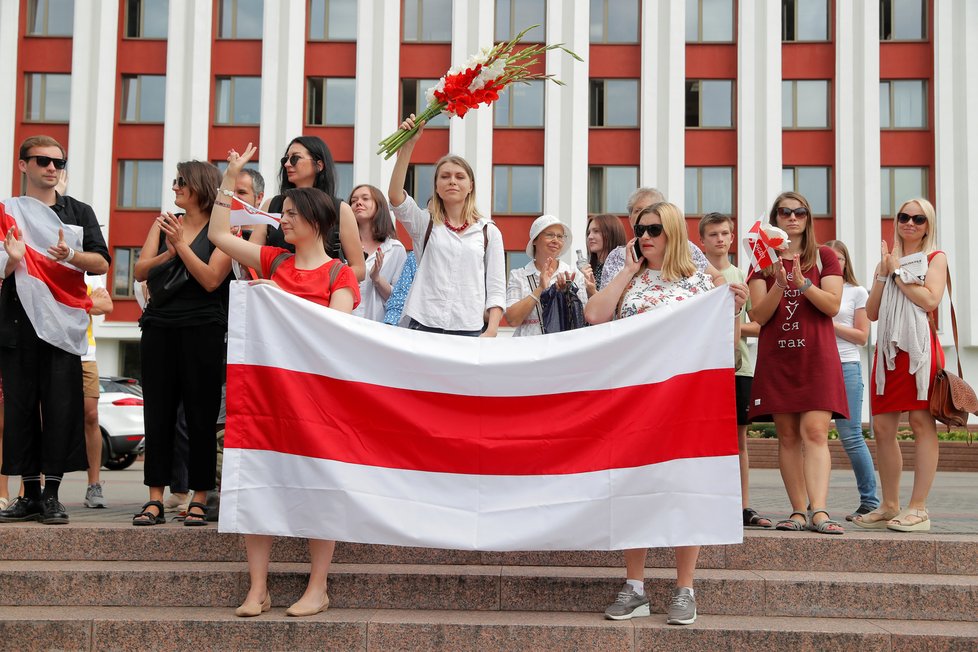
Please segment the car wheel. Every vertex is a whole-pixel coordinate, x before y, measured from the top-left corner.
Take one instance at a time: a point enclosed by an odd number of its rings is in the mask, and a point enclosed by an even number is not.
[[[122,470],[127,468],[135,462],[137,458],[137,454],[131,453],[133,454],[123,454],[107,460],[103,464],[104,467],[109,470]]]

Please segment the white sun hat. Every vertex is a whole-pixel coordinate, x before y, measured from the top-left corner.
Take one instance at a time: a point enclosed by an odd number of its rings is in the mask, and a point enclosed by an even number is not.
[[[541,233],[548,228],[554,225],[560,225],[563,229],[565,238],[561,250],[557,256],[563,255],[571,247],[572,239],[572,234],[570,228],[556,217],[552,215],[542,215],[534,220],[531,226],[530,231],[529,240],[526,249],[526,254],[532,259],[534,256],[534,242]]]

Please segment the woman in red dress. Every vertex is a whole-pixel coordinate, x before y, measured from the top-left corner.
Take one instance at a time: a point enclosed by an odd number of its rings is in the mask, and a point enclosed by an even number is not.
[[[843,285],[842,271],[833,250],[816,244],[809,203],[802,195],[787,191],[777,197],[770,212],[770,223],[784,230],[790,239],[789,249],[774,266],[750,277],[748,281],[753,308],[749,317],[761,325],[749,416],[752,421],[774,420],[779,442],[779,465],[792,510],[791,516],[775,524],[779,530],[800,531],[806,528],[825,534],[844,534],[843,526],[831,519],[826,509],[831,462],[828,446],[828,430],[830,419],[849,416],[841,364],[836,346],[832,317],[839,311]]]
[[[931,528],[925,502],[937,471],[938,443],[935,421],[929,411],[929,389],[936,370],[937,359],[944,361],[943,349],[929,325],[927,314],[934,316],[945,292],[947,273],[947,256],[936,248],[936,213],[931,203],[924,199],[912,199],[901,206],[894,221],[894,241],[892,253],[888,251],[886,241],[881,244],[881,259],[867,303],[867,315],[871,321],[879,321],[877,346],[870,380],[879,473],[882,489],[882,503],[878,508],[855,519],[853,524],[866,529],[889,529],[899,531],[926,531]],[[913,489],[907,508],[900,510],[899,483],[903,462],[896,436],[899,416],[906,411],[916,442]],[[904,257],[923,253],[927,265],[919,264],[915,270]],[[901,269],[901,264],[908,264],[907,270]]]

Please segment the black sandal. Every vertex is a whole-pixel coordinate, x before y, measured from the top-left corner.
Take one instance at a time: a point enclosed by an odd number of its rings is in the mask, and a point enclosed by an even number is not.
[[[746,527],[752,527],[771,528],[773,524],[771,520],[758,514],[758,512],[752,508],[748,507],[743,509],[743,525]]]
[[[164,510],[164,505],[159,501],[151,500],[144,504],[141,512],[135,514],[132,521],[132,526],[151,526],[165,523]],[[155,514],[147,509],[150,507],[156,507],[159,513]]]
[[[198,502],[191,502],[188,506],[186,516],[184,520],[184,526],[207,526],[206,515],[207,509],[206,505]],[[201,510],[201,514],[194,513],[190,511],[197,507]]]

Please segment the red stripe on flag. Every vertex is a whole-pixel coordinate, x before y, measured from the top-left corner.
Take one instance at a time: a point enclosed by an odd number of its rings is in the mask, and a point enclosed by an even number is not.
[[[226,447],[272,451],[357,464],[417,471],[491,475],[544,475],[580,473],[641,466],[675,459],[735,455],[737,447],[733,369],[717,369],[676,376],[660,383],[604,390],[521,397],[472,397],[378,386],[269,367],[234,364],[228,367]]]

